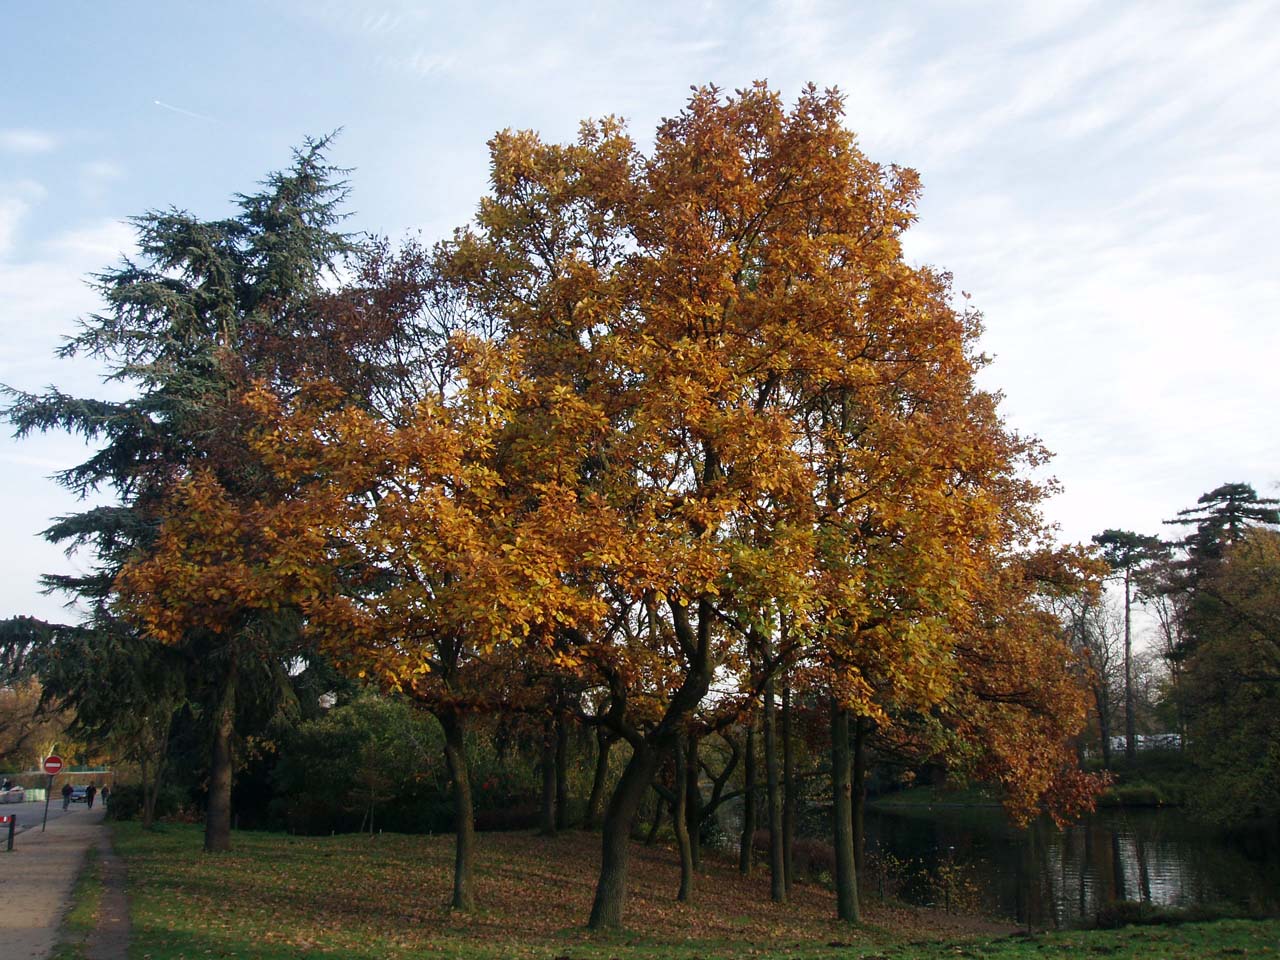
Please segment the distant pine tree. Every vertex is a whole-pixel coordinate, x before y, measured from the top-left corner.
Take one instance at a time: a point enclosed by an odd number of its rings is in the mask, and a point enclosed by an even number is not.
[[[1197,506],[1179,511],[1175,518],[1164,522],[1171,525],[1192,526],[1196,528],[1177,543],[1187,552],[1186,569],[1195,571],[1222,559],[1226,547],[1240,541],[1251,526],[1280,526],[1280,500],[1259,497],[1251,484],[1244,483],[1227,483],[1197,498]]]
[[[1133,597],[1133,581],[1135,573],[1167,553],[1168,549],[1159,538],[1116,529],[1109,529],[1091,539],[1101,548],[1103,557],[1113,570],[1121,575],[1124,591],[1124,676],[1126,743],[1126,757],[1131,763],[1136,757],[1136,715],[1132,671],[1132,650],[1131,609]]]

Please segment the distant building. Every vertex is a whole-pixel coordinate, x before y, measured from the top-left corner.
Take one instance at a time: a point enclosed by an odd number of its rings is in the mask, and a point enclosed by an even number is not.
[[[1135,748],[1140,751],[1147,750],[1174,750],[1181,749],[1182,743],[1181,736],[1176,733],[1160,733],[1158,734],[1139,734],[1135,736]],[[1110,738],[1112,752],[1123,752],[1126,748],[1126,738],[1122,736],[1114,736]]]

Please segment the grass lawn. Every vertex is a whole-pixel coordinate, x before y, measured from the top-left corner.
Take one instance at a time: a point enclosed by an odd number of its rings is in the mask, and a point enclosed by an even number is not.
[[[1104,953],[1118,960],[1266,955],[1280,944],[1280,923],[1228,922],[1024,938],[1008,937],[1008,926],[981,920],[870,902],[865,925],[854,929],[831,920],[831,894],[818,886],[799,886],[790,905],[771,904],[765,871],[743,880],[731,864],[710,861],[699,878],[694,906],[677,905],[678,868],[669,849],[634,847],[625,932],[596,936],[585,931],[598,863],[598,837],[573,831],[549,840],[526,833],[480,835],[476,887],[481,909],[469,916],[448,911],[453,838],[397,835],[305,838],[263,833],[236,833],[232,854],[204,856],[198,827],[167,825],[150,834],[129,823],[115,825],[116,848],[127,864],[134,927],[130,956],[142,960],[338,957],[356,960],[415,957],[664,960],[763,957],[935,960],[955,957],[986,958],[1072,957]]]

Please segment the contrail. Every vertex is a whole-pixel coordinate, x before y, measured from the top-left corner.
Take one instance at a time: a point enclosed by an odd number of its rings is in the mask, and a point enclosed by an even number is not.
[[[189,117],[206,121],[213,122],[213,118],[196,112],[172,105],[157,99],[153,99],[153,104],[164,109]]]

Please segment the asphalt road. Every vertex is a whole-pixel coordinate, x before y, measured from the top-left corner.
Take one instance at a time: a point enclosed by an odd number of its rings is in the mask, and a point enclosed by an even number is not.
[[[33,828],[39,831],[44,817],[44,801],[28,801],[22,803],[0,804],[0,814],[14,814],[18,817],[14,834],[20,834]],[[48,822],[52,823],[59,818],[71,817],[88,812],[86,803],[73,803],[68,810],[63,811],[61,797],[54,797],[48,804]],[[96,801],[92,813],[97,814],[99,810],[99,805]],[[0,833],[0,845],[3,845],[3,835]]]

